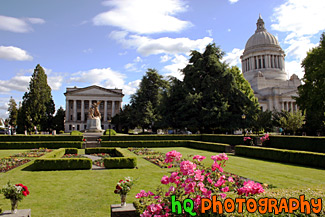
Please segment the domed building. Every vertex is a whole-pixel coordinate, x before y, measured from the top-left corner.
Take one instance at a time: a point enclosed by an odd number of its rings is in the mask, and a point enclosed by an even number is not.
[[[243,75],[250,83],[255,95],[258,99],[262,110],[275,110],[279,111],[283,110],[290,111],[295,111],[298,109],[294,99],[292,97],[297,95],[297,87],[302,84],[297,75],[293,74],[288,81],[287,79],[287,74],[285,71],[285,54],[275,36],[268,32],[265,28],[264,22],[260,14],[258,21],[257,22],[257,28],[255,32],[248,40],[246,44],[245,49],[241,58]]]

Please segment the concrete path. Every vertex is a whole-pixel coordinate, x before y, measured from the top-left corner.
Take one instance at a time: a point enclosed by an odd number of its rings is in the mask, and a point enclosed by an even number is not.
[[[84,156],[89,158],[93,161],[100,159],[102,158],[100,157],[99,157],[91,155],[85,155],[87,154],[83,155]],[[96,170],[105,169],[105,167],[100,167],[96,165],[93,164],[92,166],[92,170]]]

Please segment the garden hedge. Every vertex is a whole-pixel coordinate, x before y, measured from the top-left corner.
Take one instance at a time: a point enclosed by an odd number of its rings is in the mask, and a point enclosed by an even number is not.
[[[86,154],[99,153],[109,153],[114,155],[116,157],[106,158],[104,160],[104,164],[105,168],[109,169],[126,168],[135,168],[137,165],[137,158],[132,155],[129,151],[118,148],[87,148],[85,151]]]
[[[75,141],[37,141],[33,142],[0,142],[0,149],[26,149],[45,148],[51,149],[66,148],[76,148],[81,149],[82,147],[83,142]]]
[[[78,149],[76,148],[65,148],[65,154],[78,154]]]
[[[91,169],[92,167],[92,160],[88,158],[60,158],[66,153],[66,149],[62,148],[60,148],[44,155],[41,157],[35,160],[32,166],[32,169],[36,171],[40,171],[59,170],[72,170]]]
[[[54,158],[56,159],[36,159],[34,162],[33,166],[33,170],[40,171],[59,170],[74,170],[91,169],[92,167],[92,160],[88,158],[71,158],[65,159],[67,158],[60,159]]]
[[[148,141],[104,141],[101,142],[101,146],[104,147],[120,147],[124,148],[131,147],[147,147],[151,148],[156,147],[184,147],[187,145],[187,141],[179,140],[170,140],[172,141],[164,140],[159,141],[155,140],[151,140],[153,141],[148,140]]]
[[[288,150],[284,149],[264,148],[259,147],[243,146],[236,146],[235,149],[235,154],[240,156],[244,156],[268,160],[282,162],[287,163],[298,164],[306,166],[310,166],[314,167],[325,168],[325,154],[301,151]]]
[[[317,137],[297,136],[270,136],[270,139],[267,144],[267,147],[275,148],[280,149],[300,150],[304,151],[315,152],[325,153],[325,137]]]
[[[181,140],[177,141],[173,140],[170,141],[166,140],[159,141],[153,140],[155,141],[116,141],[106,142],[108,141],[101,142],[101,146],[104,147],[120,147],[124,148],[131,147],[145,147],[149,148],[160,147],[186,147],[204,150],[206,150],[218,152],[230,152],[230,145],[226,144],[208,142],[204,142],[191,140]]]
[[[0,138],[0,142],[24,142],[43,141],[81,141],[83,140],[83,136],[71,136],[69,135],[65,136],[59,135],[55,136],[51,135],[31,135],[27,136],[21,135],[16,135],[12,136],[8,135],[1,135]]]
[[[238,145],[243,144],[243,136],[241,135],[232,135],[210,134],[199,134],[185,135],[173,134],[161,135],[157,135],[153,134],[155,135],[138,135],[116,136],[111,136],[111,141],[153,141],[157,140],[161,141],[166,140],[190,140],[208,142],[221,143],[233,145]],[[109,136],[106,135],[101,137],[103,142],[104,141],[109,141]]]

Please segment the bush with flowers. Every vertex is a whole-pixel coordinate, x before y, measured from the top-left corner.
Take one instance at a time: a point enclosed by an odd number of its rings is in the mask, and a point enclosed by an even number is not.
[[[231,174],[223,172],[223,168],[228,158],[226,154],[224,153],[210,157],[214,163],[209,167],[203,166],[202,161],[206,158],[205,156],[195,155],[190,162],[190,160],[185,160],[181,161],[182,156],[179,152],[171,151],[166,154],[165,162],[170,164],[175,163],[179,163],[180,167],[173,171],[170,176],[164,176],[161,180],[161,184],[166,185],[166,189],[162,186],[158,187],[156,194],[154,192],[141,190],[135,197],[140,201],[137,208],[141,217],[158,216],[156,217],[176,216],[171,211],[171,196],[175,196],[176,199],[182,203],[187,199],[192,199],[194,203],[194,207],[193,211],[199,216],[201,215],[200,211],[201,199],[206,198],[211,199],[214,195],[222,199],[226,198],[226,193],[232,191],[237,193],[238,195],[249,196],[264,192],[262,185],[253,181],[246,181],[239,179]]]
[[[244,137],[243,141],[244,139],[244,145],[251,146],[253,146],[254,145],[253,140],[251,137]]]
[[[133,178],[129,177],[126,177],[124,180],[122,179],[118,182],[114,191],[115,194],[125,195],[130,192],[131,189],[134,184],[134,182]]]
[[[260,138],[262,145],[262,146],[266,146],[269,140],[269,136],[266,132],[266,134]]]
[[[27,187],[22,184],[11,184],[10,181],[1,189],[1,193],[4,194],[5,198],[8,199],[20,201],[26,196],[29,195],[29,191]]]

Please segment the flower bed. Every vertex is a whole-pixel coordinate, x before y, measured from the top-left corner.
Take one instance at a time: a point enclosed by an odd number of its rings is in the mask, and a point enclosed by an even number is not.
[[[0,172],[6,172],[17,167],[29,162],[31,160],[29,159],[20,159],[12,157],[8,157],[6,158],[0,159]]]
[[[75,154],[74,154],[65,154],[65,155],[61,157],[63,158],[88,158],[84,156],[83,155]]]
[[[136,154],[137,155],[152,155],[163,154],[160,152],[152,150],[154,149],[144,148],[137,148],[132,147],[128,148],[128,150]]]
[[[90,155],[98,157],[106,158],[111,157],[113,157],[112,154],[106,153],[93,153],[95,154],[90,154]]]
[[[39,157],[45,155],[47,153],[52,152],[52,150],[50,149],[45,148],[41,148],[39,149],[33,149],[28,152],[19,153],[11,156],[9,157],[26,157],[30,158]]]
[[[104,164],[104,159],[102,159],[104,158],[93,161],[93,165],[95,165],[101,167],[105,167]]]

